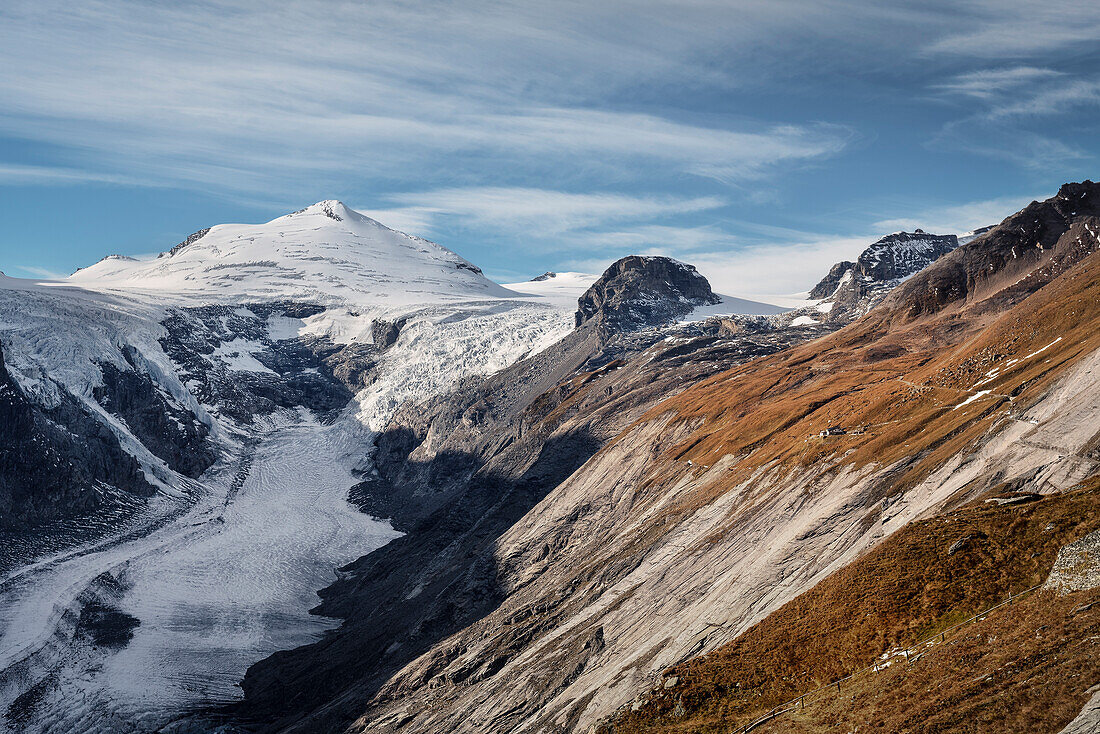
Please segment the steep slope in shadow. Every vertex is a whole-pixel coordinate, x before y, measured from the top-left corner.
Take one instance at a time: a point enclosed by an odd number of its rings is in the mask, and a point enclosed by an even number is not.
[[[36,526],[48,521],[89,513],[108,503],[112,494],[148,497],[155,491],[143,474],[137,461],[123,450],[117,438],[76,397],[59,387],[57,404],[47,408],[34,404],[8,372],[0,346],[0,530],[6,531]]]
[[[617,434],[661,399],[705,377],[809,335],[803,331],[730,340],[691,336],[664,343],[667,331],[649,329],[651,319],[635,320],[624,334],[608,328],[603,318],[590,318],[557,345],[485,380],[471,380],[449,395],[402,409],[378,441],[375,462],[379,473],[356,488],[352,495],[370,512],[388,517],[409,534],[340,571],[342,579],[321,593],[324,600],[316,611],[346,619],[341,629],[313,646],[277,655],[252,667],[244,682],[246,701],[235,713],[263,729],[311,731],[338,730],[361,712],[361,702],[375,693],[398,670],[442,640],[497,608],[505,596],[495,558],[497,539]],[[451,680],[475,681],[493,673],[493,662],[483,669],[454,672]],[[627,306],[630,298],[616,291],[616,308]],[[638,358],[625,361],[614,357],[633,354]],[[684,307],[679,297],[672,308]]]
[[[726,370],[707,355],[746,344],[741,339],[667,343],[564,384],[543,423],[604,438],[599,451],[509,528],[495,528],[484,537],[502,599],[480,618],[451,633],[393,674],[343,689],[288,730],[319,731],[337,728],[351,710],[362,713],[350,730],[381,732],[583,732],[647,687],[670,665],[717,648],[914,518],[980,494],[1000,482],[1043,492],[1066,487],[1097,470],[1094,410],[1100,395],[1095,366],[1100,354],[1097,240],[1100,186],[1073,185],[960,248],[902,286],[865,319],[822,339]],[[256,667],[245,686],[250,704],[273,705],[294,694],[323,652],[319,648]],[[456,457],[446,451],[461,422],[458,418],[412,432],[425,438],[407,455],[416,461]],[[541,439],[520,421],[516,434],[493,434],[491,461],[511,467],[524,438]],[[454,575],[445,594],[458,599],[471,587]],[[840,424],[848,433],[818,438],[821,429]],[[292,715],[306,714],[311,704],[298,700]],[[361,618],[339,632],[371,623]],[[415,477],[423,466],[404,467]],[[1045,223],[1035,231],[1027,218]]]

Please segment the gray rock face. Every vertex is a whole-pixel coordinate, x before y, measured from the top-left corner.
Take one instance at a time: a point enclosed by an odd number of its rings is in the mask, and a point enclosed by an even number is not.
[[[348,356],[353,364],[348,365],[340,358],[341,348],[324,339],[272,340],[267,329],[268,317],[301,318],[320,312],[322,307],[305,304],[270,303],[266,304],[245,304],[236,307],[219,305],[175,309],[163,324],[169,333],[160,341],[165,353],[179,366],[182,379],[194,386],[194,394],[201,403],[213,406],[239,423],[249,424],[254,416],[270,414],[279,408],[307,407],[322,416],[331,415],[345,406],[353,394],[349,388],[375,363],[368,355],[353,353]],[[250,353],[265,371],[233,369],[214,356],[218,348],[247,341]],[[342,371],[347,383],[335,376],[338,367],[347,367]],[[375,352],[369,345],[364,345],[371,355]]]
[[[1093,694],[1077,717],[1058,734],[1094,734],[1100,730],[1100,683],[1089,689],[1088,693]]]
[[[214,463],[217,453],[209,437],[210,430],[195,415],[157,387],[148,375],[138,369],[135,350],[129,348],[123,350],[132,370],[122,370],[109,363],[102,363],[103,385],[94,389],[93,396],[107,410],[122,419],[137,438],[155,455],[164,460],[171,469],[190,477],[197,477]]]
[[[1061,548],[1043,588],[1052,590],[1061,595],[1077,591],[1084,591],[1100,586],[1100,531],[1095,531],[1078,540]]]
[[[151,496],[154,490],[146,480],[137,461],[123,450],[114,434],[71,395],[63,392],[60,404],[51,408],[42,408],[29,401],[7,371],[0,350],[0,530],[22,529],[53,520],[92,512],[108,501],[106,493],[113,489],[139,496]]]
[[[865,313],[904,279],[924,269],[944,255],[959,247],[957,235],[933,235],[918,229],[911,233],[899,232],[881,238],[862,252],[855,262],[843,261],[834,265],[829,272],[810,292],[810,298],[825,299],[833,304],[825,319],[835,323],[851,321]]]
[[[622,332],[666,324],[702,305],[715,304],[720,300],[712,291],[709,283],[693,266],[663,257],[627,256],[613,263],[596,282],[580,297],[575,319],[577,327],[592,320],[607,332]]]

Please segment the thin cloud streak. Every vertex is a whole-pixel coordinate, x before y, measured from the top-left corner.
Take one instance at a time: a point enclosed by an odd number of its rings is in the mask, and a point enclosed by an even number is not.
[[[112,184],[149,186],[154,184],[125,176],[94,172],[62,167],[55,167],[8,164],[0,163],[0,185],[17,186],[58,185],[94,182]]]
[[[1029,0],[980,0],[955,6],[962,14],[956,30],[930,43],[925,51],[926,55],[948,54],[980,58],[1017,58],[1034,57],[1068,48],[1094,46],[1096,38],[1100,37],[1100,8],[1094,3],[1075,0],[1049,0],[1040,4]]]
[[[450,189],[395,195],[389,199],[407,207],[396,211],[423,215],[429,219],[433,216],[455,216],[466,222],[480,224],[517,233],[534,232],[543,237],[581,229],[587,229],[626,219],[654,219],[671,215],[697,212],[721,207],[726,202],[715,196],[689,198],[665,196],[633,196],[603,193],[575,193],[529,188],[481,187],[477,188]]]
[[[49,280],[58,280],[67,277],[67,274],[59,273],[46,268],[35,266],[15,266],[17,270],[30,275]]]
[[[1063,73],[1052,69],[1027,66],[1017,66],[1015,67],[977,70],[956,76],[944,82],[933,85],[933,89],[944,92],[969,96],[984,100],[992,99],[1000,93],[1039,81],[1044,81],[1063,76]]]

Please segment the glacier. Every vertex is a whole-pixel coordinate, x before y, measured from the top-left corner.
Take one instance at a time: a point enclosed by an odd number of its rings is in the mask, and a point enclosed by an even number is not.
[[[11,732],[206,731],[195,711],[240,698],[238,683],[250,663],[324,635],[336,622],[308,613],[340,567],[399,536],[387,520],[364,514],[348,501],[348,490],[369,473],[372,438],[402,402],[441,393],[466,377],[493,373],[560,340],[572,327],[573,289],[586,287],[581,277],[542,293],[537,286],[521,293],[491,282],[474,265],[434,243],[389,229],[335,201],[325,201],[261,225],[221,225],[201,230],[171,250],[148,258],[109,257],[58,282],[0,278],[0,337],[10,374],[27,397],[46,407],[72,396],[116,435],[122,447],[136,458],[156,495],[146,500],[112,496],[96,514],[9,535],[0,567],[0,700]],[[286,344],[324,344],[327,354],[358,353],[373,344],[377,323],[402,324],[391,346],[374,345],[368,375],[345,406],[331,415],[299,405],[283,405],[241,421],[242,408],[217,397],[215,379],[299,379],[329,369],[325,363],[289,366],[272,360]],[[198,477],[183,476],[143,442],[136,429],[97,402],[105,364],[147,375],[157,391],[207,426],[218,460]],[[199,345],[187,358],[202,367],[197,377],[166,352],[166,340]],[[201,313],[212,331],[202,337],[172,332],[194,314]],[[311,304],[308,315],[280,304]]]

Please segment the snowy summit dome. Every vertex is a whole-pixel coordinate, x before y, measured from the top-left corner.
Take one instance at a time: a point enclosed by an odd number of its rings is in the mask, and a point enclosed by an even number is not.
[[[266,300],[302,300],[370,304],[423,303],[514,295],[509,291],[485,278],[480,269],[448,249],[429,241],[391,229],[336,200],[326,200],[260,225],[224,224],[199,231],[158,257],[142,260],[105,259],[68,277],[67,282],[93,289],[137,289],[190,296],[213,302],[246,298]]]

